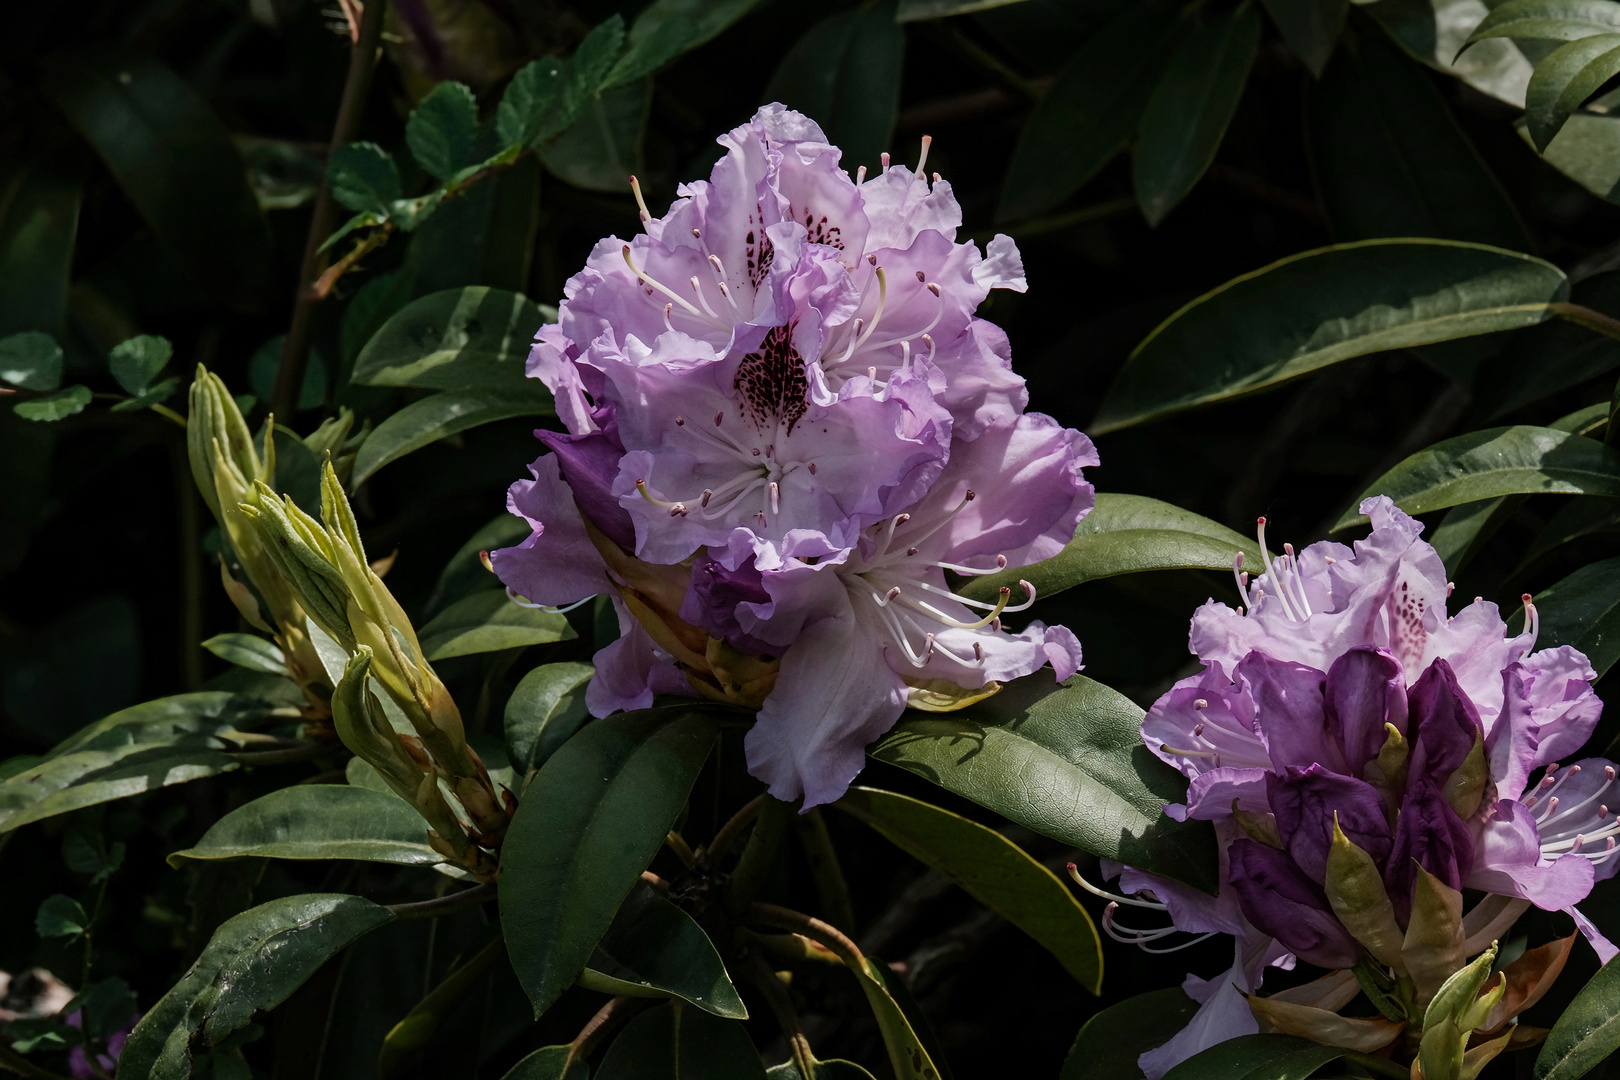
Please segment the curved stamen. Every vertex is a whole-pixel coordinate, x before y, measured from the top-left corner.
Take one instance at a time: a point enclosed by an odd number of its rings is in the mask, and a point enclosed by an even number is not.
[[[634,263],[631,252],[631,245],[625,243],[622,247],[622,256],[627,265],[642,283],[663,293],[691,315],[710,323],[718,329],[730,332],[730,328],[717,319],[706,315],[696,307],[672,290],[643,271]]]
[[[931,135],[924,135],[921,139],[921,150],[918,163],[916,169],[916,174],[919,179],[926,178],[925,166],[932,140]]]
[[[531,602],[519,596],[508,586],[505,591],[509,602],[519,607],[535,610],[541,610],[553,613],[567,613],[595,600],[595,596],[588,597],[565,606],[555,606]]]
[[[1259,545],[1266,574],[1274,586],[1276,596],[1285,616],[1294,621],[1301,621],[1291,608],[1284,588],[1275,569],[1265,539],[1266,518],[1262,516],[1257,519],[1257,533]]]
[[[1144,900],[1110,892],[1092,884],[1081,875],[1076,864],[1071,862],[1067,866],[1069,876],[1086,891],[1099,898],[1130,906],[1160,911],[1168,910],[1166,905],[1155,901]]]
[[[653,496],[646,484],[645,479],[637,479],[636,488],[645,500],[651,504],[668,510],[671,516],[685,516],[688,512],[688,508],[684,503],[666,501]]]
[[[689,279],[695,294],[704,311],[712,318],[719,321],[720,317],[713,309],[707,300],[698,277],[694,275]]]
[[[1525,614],[1525,623],[1530,639],[1530,643],[1525,653],[1533,652],[1539,637],[1539,614],[1532,600],[1531,594],[1526,593],[1521,596]]]
[[[640,220],[644,227],[652,218],[644,199],[637,177],[631,174],[629,181],[639,212]]]

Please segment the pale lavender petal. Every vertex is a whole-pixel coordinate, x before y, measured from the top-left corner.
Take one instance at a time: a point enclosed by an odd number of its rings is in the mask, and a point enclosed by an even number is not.
[[[1182,988],[1197,1000],[1202,997],[1203,1002],[1189,1024],[1163,1045],[1139,1056],[1138,1064],[1147,1080],[1159,1080],[1174,1067],[1204,1050],[1230,1039],[1258,1033],[1258,1023],[1247,1002],[1242,967],[1236,963],[1232,969],[1215,979],[1206,981],[1189,974]]]
[[[1524,664],[1532,674],[1527,686],[1527,694],[1537,732],[1537,766],[1560,759],[1579,751],[1589,738],[1601,715],[1604,704],[1590,687],[1597,676],[1586,656],[1569,645],[1540,651],[1526,658]]]
[[[1268,814],[1272,811],[1267,798],[1267,778],[1273,775],[1269,769],[1221,767],[1200,773],[1190,783],[1185,806],[1177,819],[1219,820],[1230,817],[1235,802],[1238,808],[1251,813]],[[1167,806],[1165,811],[1173,817],[1177,816],[1172,806]]]
[[[1502,709],[1502,685],[1500,673],[1522,655],[1523,649],[1517,640],[1506,636],[1506,627],[1495,604],[1487,601],[1475,601],[1448,620],[1438,618],[1435,626],[1428,631],[1422,665],[1425,669],[1435,658],[1445,658],[1452,668],[1458,687],[1474,706],[1487,736],[1493,730]],[[1443,611],[1436,609],[1431,614],[1443,616]]]
[[[670,656],[662,651],[615,596],[614,605],[619,617],[621,636],[593,656],[594,674],[586,688],[586,705],[593,716],[604,717],[616,711],[649,708],[655,695],[668,693],[692,696],[691,688]]]
[[[1491,777],[1498,799],[1517,799],[1524,793],[1531,773],[1538,764],[1537,742],[1538,734],[1527,692],[1527,682],[1531,675],[1522,663],[1514,663],[1500,673],[1504,686],[1502,711],[1486,740],[1486,749]]]
[[[1027,283],[1020,253],[1014,240],[1005,234],[997,233],[985,247],[985,260],[974,270],[974,277],[984,288],[1004,288],[1021,293],[1027,291]]]
[[[896,164],[863,183],[861,191],[871,228],[868,244],[871,248],[908,248],[921,232],[934,231],[953,239],[962,222],[962,213],[948,182],[937,180],[931,184],[910,167]]]
[[[1564,910],[1573,917],[1578,928],[1591,944],[1598,956],[1600,964],[1606,965],[1613,960],[1620,950],[1605,937],[1594,924],[1572,906]]]
[[[1211,769],[1233,768],[1269,770],[1270,762],[1265,745],[1256,731],[1254,703],[1245,684],[1233,684],[1217,661],[1201,674],[1184,679],[1155,702],[1142,722],[1142,736],[1149,749],[1191,779]]]

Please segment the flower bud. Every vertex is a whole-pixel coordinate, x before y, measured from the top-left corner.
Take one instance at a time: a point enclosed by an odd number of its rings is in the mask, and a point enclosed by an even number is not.
[[[1490,974],[1497,952],[1497,944],[1493,945],[1472,962],[1456,971],[1439,987],[1426,1009],[1417,1061],[1423,1080],[1469,1080],[1506,1045],[1506,1038],[1467,1051],[1468,1037],[1476,1027],[1482,1025],[1503,995],[1506,981],[1498,977],[1493,988],[1484,994],[1480,992]]]
[[[1392,724],[1385,723],[1386,740],[1374,759],[1369,761],[1363,771],[1363,779],[1383,793],[1391,808],[1398,803],[1400,792],[1404,789],[1410,753],[1410,744],[1405,735]]]
[[[261,481],[256,481],[239,508],[251,521],[267,556],[288,583],[300,604],[325,632],[352,654],[355,650],[355,640],[347,619],[347,587],[334,562],[332,545],[319,523],[306,514],[289,498],[283,500]]]
[[[1335,914],[1355,938],[1362,943],[1377,960],[1399,971],[1404,971],[1402,952],[1403,935],[1395,917],[1394,908],[1385,888],[1381,871],[1371,856],[1348,839],[1334,814],[1332,845],[1327,855],[1325,889]]]
[[[268,462],[261,462],[245,419],[221,379],[199,364],[189,395],[189,415],[187,423],[187,448],[193,476],[199,490],[216,519],[221,519],[221,504],[216,493],[214,442],[218,442],[225,458],[242,478],[244,485],[256,480],[268,480],[273,472]],[[273,441],[267,439],[267,449],[273,451]]]
[[[1402,959],[1417,991],[1416,1003],[1421,1006],[1428,1004],[1442,984],[1461,966],[1465,957],[1462,927],[1462,896],[1413,860],[1415,879],[1410,917],[1402,945]]]

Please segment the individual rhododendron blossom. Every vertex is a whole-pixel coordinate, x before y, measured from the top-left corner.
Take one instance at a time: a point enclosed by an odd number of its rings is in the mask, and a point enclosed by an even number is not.
[[[1033,623],[1017,634],[1002,629],[1001,615],[1028,607],[1035,594],[1024,582],[987,604],[956,597],[947,575],[986,574],[1056,555],[1093,502],[1081,468],[1097,463],[1089,439],[1025,408],[1028,398],[1001,330],[973,314],[992,288],[1025,289],[1017,246],[1001,235],[985,251],[954,239],[962,215],[945,181],[905,166],[886,167],[870,180],[840,170],[839,153],[808,118],[773,104],[720,140],[726,151],[708,181],[687,184],[661,219],[642,208],[643,232],[630,240],[605,238],[566,287],[557,323],[541,328],[528,370],[553,390],[567,433],[537,432],[550,450],[510,492],[509,507],[534,527],[527,542],[492,554],[492,565],[511,591],[531,602],[562,606],[604,593],[614,597],[624,635],[598,654],[587,703],[596,715],[649,705],[656,693],[694,692],[761,710],[746,743],[750,770],[784,801],[803,797],[806,807],[838,798],[861,767],[864,747],[890,727],[905,707],[958,708],[1049,662],[1064,679],[1080,667],[1080,645],[1066,629]]]
[[[1141,1060],[1150,1078],[1215,1042],[1261,1029],[1316,1033],[1295,1003],[1252,998],[1266,966],[1299,960],[1330,969],[1347,969],[1369,956],[1422,1003],[1530,905],[1569,913],[1606,962],[1616,951],[1575,908],[1597,881],[1620,869],[1614,805],[1620,806],[1615,766],[1598,758],[1558,764],[1587,740],[1602,711],[1587,658],[1570,647],[1536,650],[1536,612],[1526,596],[1526,631],[1511,636],[1495,605],[1478,599],[1449,616],[1443,563],[1414,521],[1382,496],[1362,503],[1373,531],[1351,547],[1327,541],[1271,559],[1254,581],[1237,565],[1241,608],[1210,601],[1192,617],[1191,647],[1205,667],[1157,700],[1141,726],[1148,747],[1190,779],[1186,804],[1166,807],[1171,816],[1213,821],[1222,847],[1222,886],[1218,898],[1124,867],[1118,903],[1168,911],[1171,927],[1127,931],[1109,908],[1105,922],[1118,939],[1146,943],[1180,931],[1234,935],[1235,967],[1209,983],[1189,977],[1189,993],[1203,1004],[1192,1026]],[[1402,1029],[1397,1022],[1335,1018],[1334,1038],[1361,1038],[1367,1051],[1390,1044]],[[1451,943],[1447,965],[1413,957],[1403,943],[1437,933]],[[1463,915],[1463,889],[1489,894]],[[1330,1014],[1348,999],[1309,1007]]]

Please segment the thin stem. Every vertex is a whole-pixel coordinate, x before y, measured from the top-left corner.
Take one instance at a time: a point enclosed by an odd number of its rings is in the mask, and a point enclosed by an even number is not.
[[[835,927],[819,919],[781,906],[754,901],[747,910],[748,920],[801,934],[818,942],[837,955],[847,965],[858,971],[865,971],[865,957],[857,945]]]
[[[800,816],[794,822],[799,840],[804,849],[819,900],[829,922],[846,933],[853,934],[855,930],[855,921],[849,889],[823,815],[815,808]]]
[[[789,1046],[795,1064],[802,1078],[813,1080],[815,1059],[790,995],[758,951],[754,951],[750,957],[747,973],[770,1007]]]
[[[575,1061],[584,1061],[606,1037],[638,1012],[656,1003],[654,999],[619,996],[609,1001],[586,1023],[570,1045],[569,1062],[564,1066],[563,1073],[567,1073],[569,1066]]]
[[[793,806],[767,795],[762,803],[748,842],[726,885],[725,908],[734,915],[747,910],[764,885],[786,833]]]
[[[186,418],[174,410],[164,405],[156,403],[148,406],[151,411],[175,424],[183,430],[186,430],[188,426]]]
[[[338,280],[362,258],[386,242],[394,230],[393,223],[383,223],[364,238],[345,256],[326,270],[309,289],[312,300],[323,300],[328,296]]]
[[[694,868],[697,863],[697,858],[690,846],[678,832],[671,830],[665,836],[665,843],[688,870]]]
[[[336,224],[336,205],[324,173],[317,194],[296,289],[293,315],[272,394],[272,412],[291,418],[300,393],[311,339],[315,309],[320,300],[305,288],[318,278],[322,255],[320,247]],[[358,131],[377,56],[383,27],[386,0],[367,0],[356,40],[351,47],[348,71],[328,149],[334,150],[352,141]]]
[[[704,852],[706,858],[711,865],[718,863],[731,843],[735,840],[745,827],[749,825],[757,815],[766,796],[759,795],[746,804],[722,826]]]
[[[457,913],[479,905],[495,898],[497,890],[493,883],[487,883],[426,901],[388,905],[389,910],[400,920],[415,920],[436,918]]]
[[[1555,314],[1566,320],[1608,337],[1620,340],[1620,321],[1614,318],[1581,305],[1565,302],[1557,302],[1549,305],[1549,309]]]

